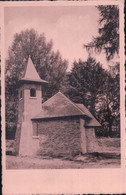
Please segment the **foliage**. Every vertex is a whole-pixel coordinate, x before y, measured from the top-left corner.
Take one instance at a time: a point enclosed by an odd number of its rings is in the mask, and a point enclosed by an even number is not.
[[[119,71],[119,64],[115,65],[117,66],[111,67],[111,68],[107,75],[106,80],[104,84],[104,91],[102,95],[98,97],[98,102],[101,102],[97,111],[97,117],[100,118],[101,123],[103,127],[105,130],[104,135],[107,136],[107,135],[112,136],[120,136],[120,90]]]
[[[114,65],[116,66],[110,67],[110,71],[108,73],[105,78],[104,88],[103,93],[98,96],[98,100],[99,104],[98,107],[98,111],[96,108],[96,114],[100,121],[104,129],[107,129],[103,132],[106,137],[107,135],[112,136],[113,134],[112,130],[113,126],[116,127],[115,134],[119,136],[120,128],[120,116],[119,112],[120,102],[120,95],[119,70],[119,65],[118,63]],[[93,37],[92,41],[86,45],[84,45],[90,55],[93,50],[97,53],[101,53],[101,51],[104,51],[106,55],[106,59],[109,61],[114,58],[115,54],[118,56],[119,52],[119,10],[118,6],[114,5],[109,5],[105,6],[101,5],[103,6],[97,6],[98,9],[100,14],[99,23],[99,27],[98,31],[99,35],[97,37]],[[98,134],[103,133],[98,130]]]
[[[82,62],[84,61],[79,60],[79,62],[74,62],[74,64],[71,72],[69,75],[69,88],[67,92],[72,100],[77,103],[82,103],[87,106],[92,113],[95,114],[95,105],[97,100],[97,96],[102,93],[103,87],[103,86],[105,79],[106,72],[99,63],[98,63],[92,58],[90,57],[86,60],[88,61]]]
[[[95,59],[94,59],[90,57],[84,62],[80,60],[78,61],[80,62],[74,62],[74,65],[71,72],[67,76],[67,78],[69,82],[65,82],[67,83],[67,87],[64,91],[66,95],[70,97],[70,99],[77,103],[81,103],[85,105],[90,111],[98,120],[101,124],[103,128],[98,128],[96,132],[98,134],[96,135],[109,136],[113,136],[112,128],[115,126],[117,127],[116,134],[116,136],[119,136],[119,126],[120,124],[119,117],[119,72],[118,70],[119,66],[117,63],[117,67],[111,68],[111,72],[103,69],[100,63],[97,63]]]
[[[29,29],[31,30],[26,30],[15,34],[13,43],[8,52],[8,57],[6,61],[6,73],[5,71],[6,79],[6,126],[7,132],[11,131],[11,132],[16,130],[17,117],[18,99],[18,95],[17,84],[19,80],[23,77],[25,68],[28,60],[29,54],[41,78],[48,81],[49,83],[45,93],[43,94],[44,96],[44,100],[48,99],[50,97],[56,93],[59,89],[62,82],[63,78],[66,73],[67,65],[67,61],[62,59],[61,55],[60,55],[59,51],[55,52],[53,50],[53,45],[52,41],[47,42],[44,34],[39,35],[34,29]]]
[[[120,98],[119,94],[120,90],[119,85],[119,64],[117,64],[108,71],[104,70],[100,64],[90,57],[84,63],[81,59],[77,62],[75,61],[71,72],[66,74],[67,65],[67,61],[63,60],[59,52],[53,52],[53,45],[52,41],[47,42],[44,34],[39,35],[35,30],[31,29],[31,30],[22,31],[21,33],[15,34],[13,43],[8,52],[8,58],[6,61],[6,122],[7,132],[15,130],[17,121],[17,86],[18,81],[24,74],[24,70],[27,63],[28,58],[29,54],[41,78],[49,81],[48,88],[44,89],[44,100],[49,98],[56,93],[59,89],[67,95],[72,100],[77,103],[83,103],[92,113],[99,121],[102,125],[103,129],[97,129],[97,135],[112,136],[112,130],[113,126],[117,126],[118,132],[115,133],[119,135],[119,126],[120,122],[119,107]],[[92,42],[84,46],[90,54],[91,51],[94,50],[99,53],[102,51],[105,51],[107,60],[111,60],[114,56],[114,55],[119,53],[119,11],[118,6],[112,5],[105,6],[97,6],[100,14],[99,25],[99,35],[93,38]]]
[[[100,14],[99,25],[100,26],[98,31],[99,33],[100,34],[96,37],[93,37],[92,42],[91,42],[88,44],[83,46],[90,52],[92,51],[90,50],[94,50],[99,53],[103,50],[105,51],[106,56],[107,60],[111,60],[114,56],[114,54],[119,54],[119,10],[118,6],[114,5],[109,5],[105,6],[101,5],[102,6],[97,6],[98,9]]]

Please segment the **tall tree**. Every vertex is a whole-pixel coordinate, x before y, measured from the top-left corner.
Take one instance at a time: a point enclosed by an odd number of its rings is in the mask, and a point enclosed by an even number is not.
[[[9,48],[8,53],[8,57],[6,60],[6,70],[5,74],[6,86],[6,122],[7,132],[11,132],[16,129],[17,115],[18,115],[17,110],[18,103],[17,82],[23,77],[26,64],[27,64],[28,58],[30,56],[41,78],[47,80],[49,83],[45,93],[44,94],[44,100],[48,99],[50,97],[56,93],[59,89],[62,82],[63,78],[66,73],[67,65],[67,61],[62,59],[61,55],[60,55],[59,51],[55,52],[53,50],[53,45],[52,41],[47,42],[44,34],[39,34],[33,29],[29,29],[31,30],[27,30],[20,32],[22,33],[16,33],[11,47]]]
[[[69,84],[70,86],[67,93],[73,101],[78,103],[82,103],[87,106],[92,113],[92,114],[96,115],[96,111],[95,108],[97,101],[97,96],[102,93],[103,89],[103,86],[105,81],[106,71],[102,68],[101,64],[96,62],[96,60],[90,57],[86,60],[88,61],[82,62],[84,61],[79,60],[79,62],[74,62],[74,64],[71,72],[69,75]]]
[[[98,97],[98,110],[96,110],[96,114],[98,118],[99,118],[103,128],[105,129],[104,134],[104,135],[109,136],[120,136],[120,94],[119,75],[119,65],[118,63],[115,67],[111,67],[111,71],[108,71],[108,73],[105,80],[103,94]],[[115,127],[114,131],[113,133],[113,127]],[[99,103],[100,101],[100,105]]]
[[[62,89],[68,97],[70,97],[73,102],[84,104],[90,111],[99,121],[101,123],[102,127],[101,129],[98,128],[96,132],[97,135],[108,136],[113,136],[112,127],[113,125],[117,127],[115,134],[118,136],[119,134],[119,124],[120,126],[119,117],[119,78],[117,73],[118,71],[119,66],[118,64],[116,68],[112,67],[111,72],[107,70],[103,69],[101,64],[96,62],[97,61],[93,58],[90,57],[84,62],[80,60],[78,62],[74,62],[73,68],[72,68],[71,72],[67,74],[67,77],[65,82],[63,82],[67,85]]]
[[[114,54],[119,54],[119,10],[118,6],[114,5],[109,5],[105,6],[101,5],[103,6],[97,6],[98,9],[100,14],[99,24],[99,28],[98,30],[99,34],[97,37],[93,37],[92,41],[84,46],[90,53],[92,49],[99,53],[103,50],[104,52],[105,50],[107,60],[111,60],[114,56]]]
[[[111,61],[114,57],[115,55],[119,56],[119,10],[118,6],[114,5],[109,5],[105,6],[97,6],[100,15],[99,22],[99,27],[98,31],[99,35],[97,37],[93,37],[91,42],[85,45],[84,46],[91,55],[91,51],[95,51],[97,53],[101,53],[101,51],[105,52],[107,61]],[[119,128],[117,129],[119,135],[120,119],[119,121],[120,113],[119,115],[120,93],[120,89],[119,84],[120,86],[119,79],[119,63],[116,63],[111,67],[109,75],[106,78],[105,84],[104,93],[100,98],[99,96],[99,100],[101,103],[101,107],[97,114],[98,114],[98,118],[99,116],[104,127],[106,126],[108,130],[109,131],[106,131],[108,135],[112,135],[112,126],[114,125]]]

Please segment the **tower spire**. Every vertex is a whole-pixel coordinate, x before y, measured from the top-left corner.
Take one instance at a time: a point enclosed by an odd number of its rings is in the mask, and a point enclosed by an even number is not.
[[[40,77],[37,72],[30,57],[30,54],[29,56],[26,69],[25,74],[23,79],[37,80],[41,79],[40,78]]]
[[[32,61],[30,57],[30,54],[29,56],[26,68],[24,76],[20,81],[20,82],[23,81],[21,82],[26,81],[34,82],[43,83],[49,83],[46,81],[41,79],[38,73],[35,68],[35,66],[34,66]]]

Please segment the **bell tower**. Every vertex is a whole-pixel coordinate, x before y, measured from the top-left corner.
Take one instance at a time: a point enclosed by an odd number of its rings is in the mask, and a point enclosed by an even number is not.
[[[29,57],[24,77],[19,81],[18,98],[19,96],[18,113],[18,122],[16,134],[16,153],[17,153],[22,156],[32,156],[36,154],[38,146],[38,138],[37,136],[33,136],[33,128],[31,118],[32,118],[41,111],[42,107],[42,89],[43,85],[47,84],[48,82],[40,78],[34,66],[30,57]]]

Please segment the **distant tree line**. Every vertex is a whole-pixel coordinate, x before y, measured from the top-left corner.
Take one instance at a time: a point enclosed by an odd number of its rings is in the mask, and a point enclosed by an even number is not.
[[[117,48],[113,47],[113,42],[111,42],[112,36],[109,41],[108,35],[115,36],[115,33],[111,33],[105,30],[108,26],[115,30],[114,24],[117,16],[114,19],[110,12],[114,9],[117,11],[119,9],[115,6],[98,6],[100,13],[101,17],[99,22],[104,24],[99,32],[99,37],[93,38],[92,42],[84,46],[89,51],[89,58],[85,61],[79,60],[74,62],[71,72],[67,72],[68,62],[63,59],[59,51],[55,52],[53,50],[53,42],[51,41],[47,42],[46,38],[44,34],[39,35],[34,29],[26,30],[15,34],[13,42],[11,46],[8,51],[8,57],[6,60],[6,70],[5,75],[6,89],[5,93],[6,113],[6,137],[13,139],[15,134],[17,124],[18,108],[18,92],[17,85],[18,81],[22,78],[24,74],[24,70],[28,60],[29,54],[41,78],[46,80],[49,82],[48,86],[44,91],[43,97],[45,101],[56,93],[60,90],[68,97],[73,101],[77,103],[83,103],[91,112],[98,120],[101,124],[103,128],[96,128],[96,136],[115,136],[120,137],[120,114],[119,110],[120,106],[119,104],[120,100],[119,69],[119,63],[117,63],[112,67],[108,71],[104,69],[101,64],[91,57],[91,50],[95,48],[99,52],[105,48],[107,60],[111,60],[114,56],[115,53],[118,53],[118,41],[119,36],[114,40],[117,46]],[[108,33],[106,43],[104,39],[105,33]],[[98,48],[99,44],[97,43],[101,37],[100,45],[100,49]],[[107,41],[109,46],[112,49],[107,50]],[[118,35],[118,27],[116,31]],[[111,25],[107,24],[111,22]],[[104,20],[101,18],[105,18]]]

